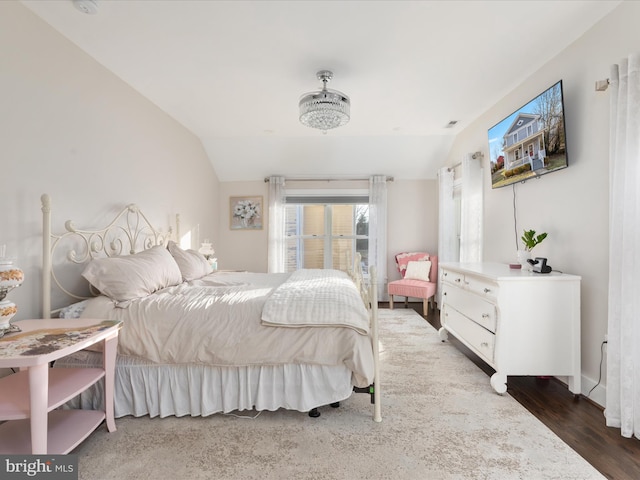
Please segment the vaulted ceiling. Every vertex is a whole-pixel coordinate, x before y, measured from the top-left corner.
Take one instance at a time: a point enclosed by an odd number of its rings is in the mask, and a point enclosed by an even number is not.
[[[80,13],[71,0],[22,0],[23,4],[140,93],[199,137],[221,181],[257,180],[274,173],[293,177],[346,177],[386,174],[401,178],[432,178],[450,150],[456,134],[576,39],[618,5],[620,1],[543,0],[533,1],[319,1],[95,0],[97,14]],[[345,92],[351,99],[351,122],[324,135],[298,123],[298,100],[302,94],[322,87],[315,74],[324,68],[335,72],[329,87]],[[449,121],[458,121],[454,127],[448,128]]]

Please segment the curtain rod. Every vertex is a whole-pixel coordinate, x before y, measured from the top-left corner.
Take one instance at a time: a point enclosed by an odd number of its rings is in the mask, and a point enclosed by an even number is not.
[[[471,155],[472,159],[484,158],[484,154],[482,152],[478,151]],[[448,171],[454,170],[456,168],[462,165],[462,162],[459,162],[451,166],[447,167]]]
[[[285,177],[285,181],[289,181],[294,182],[298,181],[303,182],[313,181],[324,182],[329,182],[352,181],[369,181],[369,178],[289,178]],[[395,177],[391,176],[386,176],[386,180],[389,182],[393,182]],[[267,183],[270,181],[269,177],[265,177],[263,182]]]

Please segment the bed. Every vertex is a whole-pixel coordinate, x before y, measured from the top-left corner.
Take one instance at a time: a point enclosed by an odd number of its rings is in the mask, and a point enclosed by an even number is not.
[[[179,215],[166,233],[154,227],[136,205],[127,205],[102,229],[79,229],[69,220],[60,234],[51,232],[51,197],[42,195],[43,227],[43,318],[52,316],[120,319],[125,323],[119,337],[114,406],[116,416],[205,416],[222,412],[288,409],[319,416],[319,406],[337,406],[357,391],[371,394],[374,421],[381,422],[375,269],[372,265],[371,285],[365,285],[358,256],[344,270],[302,270],[291,273],[212,272],[206,260],[195,251],[181,248],[173,239],[180,238]],[[94,351],[83,351],[55,363],[54,369],[101,365],[103,355]],[[101,408],[103,399],[100,382],[67,404],[73,408]]]

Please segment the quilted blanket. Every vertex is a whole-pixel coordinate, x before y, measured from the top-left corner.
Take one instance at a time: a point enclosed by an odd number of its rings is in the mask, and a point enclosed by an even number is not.
[[[327,326],[352,328],[359,333],[367,335],[369,331],[369,316],[362,300],[353,282],[346,273],[336,270],[312,269],[304,269],[293,272],[288,280],[281,284],[266,301],[262,314],[262,325],[268,325],[286,327],[322,327]]]

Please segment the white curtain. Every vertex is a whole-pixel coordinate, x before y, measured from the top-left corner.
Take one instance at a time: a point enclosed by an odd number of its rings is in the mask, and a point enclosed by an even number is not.
[[[459,260],[456,256],[457,229],[454,196],[454,170],[447,167],[443,167],[438,171],[439,191],[439,216],[438,239],[438,263],[447,262],[454,262]],[[437,303],[441,306],[441,282],[437,282]]]
[[[387,274],[387,177],[382,175],[375,175],[370,177],[369,186],[369,265],[376,265],[377,274],[378,300],[386,300],[387,296],[386,292]]]
[[[478,262],[482,261],[483,251],[483,190],[481,158],[481,153],[467,155],[463,158],[462,165],[461,217],[460,262]]]
[[[286,243],[285,232],[285,178],[274,176],[269,178],[269,218],[268,241],[268,273],[282,273],[286,271],[285,253],[286,253],[285,247]]]
[[[608,426],[620,428],[622,436],[640,438],[640,294],[640,257],[638,253],[640,245],[640,54],[634,54],[612,68],[610,78],[610,160],[611,164],[609,213],[610,217],[609,254],[610,259],[609,274],[607,367],[606,422]]]

